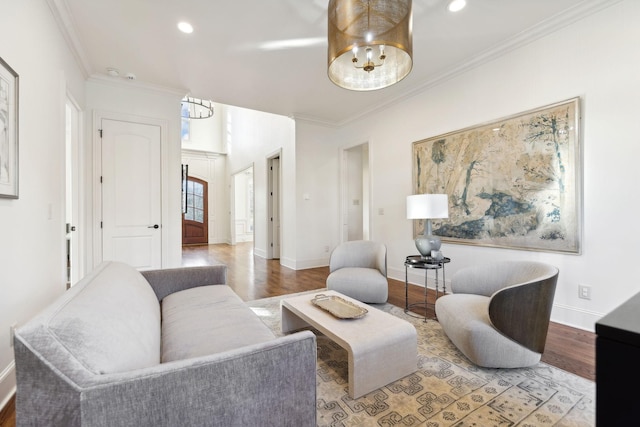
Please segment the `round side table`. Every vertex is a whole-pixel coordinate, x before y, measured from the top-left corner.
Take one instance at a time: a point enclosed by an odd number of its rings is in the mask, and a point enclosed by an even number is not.
[[[423,318],[410,311],[411,307],[424,306],[425,311],[424,320],[427,321],[427,306],[433,305],[435,310],[435,300],[433,304],[428,302],[427,293],[428,295],[428,270],[435,270],[435,281],[436,301],[440,295],[438,271],[442,268],[443,296],[446,292],[445,269],[445,264],[450,262],[450,258],[445,257],[441,259],[437,259],[430,257],[423,257],[419,255],[406,256],[405,264],[405,307],[404,312],[410,316]],[[420,269],[425,270],[424,295],[424,301],[409,304],[408,287],[408,268]]]

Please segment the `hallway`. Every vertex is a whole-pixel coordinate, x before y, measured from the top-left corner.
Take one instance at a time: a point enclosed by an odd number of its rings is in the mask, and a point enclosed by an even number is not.
[[[234,245],[222,244],[182,246],[182,266],[198,266],[218,264],[227,264],[227,284],[245,301],[317,289],[325,287],[326,278],[329,273],[328,267],[323,267],[301,270],[294,270],[281,266],[278,259],[268,260],[253,255],[253,242],[245,242]]]

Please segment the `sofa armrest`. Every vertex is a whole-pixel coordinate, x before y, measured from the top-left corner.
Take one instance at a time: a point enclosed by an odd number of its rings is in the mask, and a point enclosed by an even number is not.
[[[316,426],[316,337],[309,331],[303,331],[267,342],[209,356],[162,364],[158,371],[89,390],[82,394],[82,421],[88,425],[102,425],[107,419],[110,425],[159,426],[193,425],[204,426]]]
[[[211,266],[184,267],[141,271],[142,274],[152,287],[159,301],[169,294],[194,287],[210,285],[226,284],[227,269],[226,265],[215,265]]]

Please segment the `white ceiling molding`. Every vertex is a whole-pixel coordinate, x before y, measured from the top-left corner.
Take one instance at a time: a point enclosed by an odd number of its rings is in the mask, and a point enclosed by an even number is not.
[[[85,78],[88,78],[93,72],[90,62],[79,39],[73,23],[72,18],[66,3],[64,0],[46,0],[46,1],[59,28],[79,67]]]

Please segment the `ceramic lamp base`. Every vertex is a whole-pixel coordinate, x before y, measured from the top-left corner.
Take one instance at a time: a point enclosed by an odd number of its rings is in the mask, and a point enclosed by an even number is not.
[[[430,257],[432,251],[439,251],[441,246],[441,241],[439,237],[431,235],[423,235],[415,238],[415,243],[419,253],[424,257]]]

